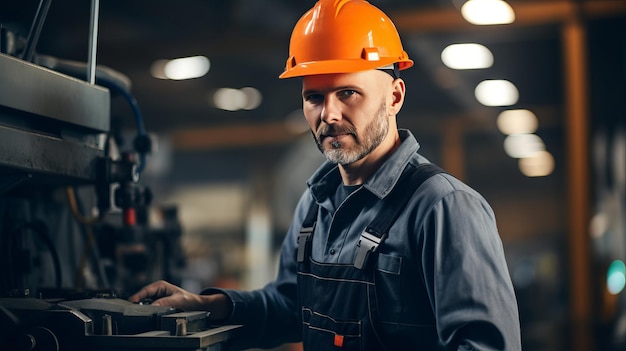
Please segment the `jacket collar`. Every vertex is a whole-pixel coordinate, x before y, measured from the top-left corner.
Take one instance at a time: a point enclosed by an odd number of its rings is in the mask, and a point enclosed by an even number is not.
[[[399,133],[401,144],[387,160],[383,164],[362,186],[379,198],[383,198],[392,190],[410,159],[415,154],[419,148],[419,144],[410,131],[405,129],[399,129]],[[341,181],[340,173],[337,165],[326,160],[309,179],[307,183],[311,193],[315,199],[320,204],[332,197]]]

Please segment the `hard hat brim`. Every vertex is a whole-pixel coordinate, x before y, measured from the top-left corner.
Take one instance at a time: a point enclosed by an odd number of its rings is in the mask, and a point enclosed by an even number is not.
[[[402,70],[410,67],[413,65],[413,61],[409,59],[398,60],[398,58],[381,58],[380,60],[374,61],[369,61],[360,59],[352,60],[332,60],[305,62],[298,64],[283,72],[279,77],[280,79],[313,75],[328,74],[351,73],[370,70],[396,63],[400,64],[398,69]]]

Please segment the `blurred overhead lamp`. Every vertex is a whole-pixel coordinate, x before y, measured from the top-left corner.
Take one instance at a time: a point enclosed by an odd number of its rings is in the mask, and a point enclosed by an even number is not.
[[[555,163],[554,158],[550,152],[544,150],[533,153],[531,156],[519,159],[519,168],[522,173],[523,174],[528,177],[540,177],[549,175],[553,172]]]
[[[479,25],[509,24],[515,21],[515,13],[510,5],[504,1],[500,0],[469,0],[461,7],[461,13],[465,20],[472,24]]]
[[[212,96],[212,101],[214,106],[220,109],[228,111],[235,111],[243,109],[248,110],[252,110],[256,108],[261,104],[262,98],[260,91],[252,87],[245,87],[240,89],[228,88],[221,88],[215,91]]]
[[[525,158],[533,156],[537,152],[545,150],[545,145],[539,136],[532,134],[514,134],[506,137],[504,141],[504,149],[507,154],[508,155],[513,158]]]
[[[201,77],[207,74],[210,68],[210,62],[208,58],[204,56],[190,56],[192,57],[187,57],[168,60],[158,60],[153,63],[151,67],[151,73],[153,77],[161,79],[182,80],[197,78]]]
[[[257,108],[261,104],[262,100],[262,96],[261,92],[257,89],[252,87],[245,87],[240,89],[246,96],[245,104],[241,108],[247,110],[252,110]]]
[[[469,43],[465,44],[454,44],[450,45],[443,50],[441,54],[442,62],[448,67],[452,69],[462,70],[469,69],[484,69],[492,66],[494,58],[490,50],[482,45],[474,43]]]
[[[514,110],[507,110],[502,112],[498,115],[496,123],[499,130],[505,135],[534,133],[538,127],[538,121],[536,115],[532,112],[526,109],[518,109]]]
[[[475,89],[475,97],[480,103],[486,106],[509,106],[517,103],[519,96],[518,90],[514,84],[506,80],[485,80],[480,82]]]
[[[213,98],[213,102],[217,108],[228,111],[235,111],[240,110],[244,106],[246,102],[246,98],[245,93],[237,89],[229,88],[221,88],[214,92]]]

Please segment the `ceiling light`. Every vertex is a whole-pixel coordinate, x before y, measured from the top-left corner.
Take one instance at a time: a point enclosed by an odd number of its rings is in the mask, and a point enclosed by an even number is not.
[[[554,159],[552,155],[546,150],[536,152],[529,157],[521,158],[519,160],[519,166],[520,170],[525,176],[530,177],[538,177],[550,175],[554,169]]]
[[[241,108],[247,110],[252,110],[257,108],[261,104],[262,100],[262,96],[261,92],[257,89],[252,87],[245,87],[240,89],[244,94],[246,98],[245,104]]]
[[[514,22],[515,18],[515,13],[510,5],[504,1],[500,0],[469,0],[462,6],[461,11],[462,15],[469,23],[477,25],[484,25],[507,24]]]
[[[518,109],[514,110],[508,110],[501,112],[498,116],[496,121],[498,129],[504,134],[508,135],[515,134],[523,134],[534,133],[538,127],[538,121],[536,115],[532,112],[526,109]]]
[[[475,96],[480,103],[486,106],[508,106],[513,105],[518,102],[519,95],[518,91],[514,84],[505,80],[485,80],[478,84],[475,90]]]
[[[534,134],[514,134],[506,137],[504,141],[504,149],[507,154],[511,157],[516,158],[525,158],[533,156],[537,152],[545,150],[545,146],[541,138]]]
[[[213,101],[216,107],[223,110],[232,111],[236,111],[241,109],[246,103],[246,95],[242,91],[238,89],[228,88],[220,88],[214,93],[213,97]]]
[[[203,56],[191,56],[193,57],[188,57],[169,60],[158,60],[153,63],[151,67],[151,73],[153,77],[161,79],[181,80],[197,78],[201,77],[207,74],[210,68],[210,62],[208,58]]]
[[[150,68],[150,72],[153,77],[159,79],[169,79],[165,76],[164,72],[164,68],[168,60],[166,60],[160,59],[162,60],[157,60],[153,62]]]
[[[448,67],[452,69],[464,70],[465,69],[484,69],[492,66],[493,62],[493,56],[489,49],[482,45],[474,43],[468,43],[466,44],[454,44],[450,45],[443,50],[441,54],[442,62]]]
[[[213,93],[211,98],[214,106],[220,109],[230,111],[235,111],[243,109],[250,110],[257,108],[261,104],[262,98],[260,91],[252,87],[245,87],[240,89],[228,88],[220,88]]]

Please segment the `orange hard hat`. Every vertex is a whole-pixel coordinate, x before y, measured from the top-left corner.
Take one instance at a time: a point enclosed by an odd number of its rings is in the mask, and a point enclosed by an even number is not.
[[[295,26],[291,36],[289,54],[284,72],[278,78],[286,78],[310,75],[336,73],[348,73],[373,69],[397,63],[399,71],[410,67],[414,64],[403,49],[399,35],[394,25],[388,16],[379,9],[363,0],[319,0],[311,9],[302,16]]]

